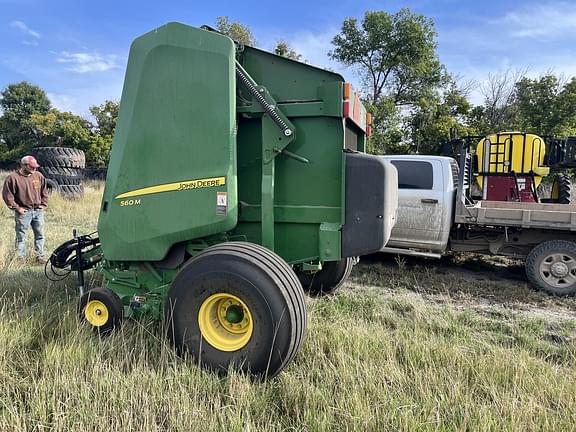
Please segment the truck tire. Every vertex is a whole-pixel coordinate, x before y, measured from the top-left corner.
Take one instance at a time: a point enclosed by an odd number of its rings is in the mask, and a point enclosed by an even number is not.
[[[572,200],[572,185],[571,180],[569,176],[565,174],[559,174],[555,176],[552,186],[551,193],[551,202],[555,203],[564,204],[570,204]]]
[[[60,168],[58,167],[73,168],[85,168],[85,156],[83,151],[75,148],[57,147],[36,147],[34,151],[35,156],[41,166]]]
[[[536,287],[549,293],[555,295],[572,295],[576,294],[576,243],[571,241],[559,240],[553,240],[544,242],[535,247],[528,255],[525,266],[528,280]]]
[[[313,296],[329,295],[335,292],[344,283],[351,273],[354,263],[354,258],[346,258],[339,261],[335,261],[325,262],[321,270],[315,273],[311,273],[300,271],[296,273],[305,291]]]
[[[269,378],[275,376],[290,363],[298,351],[304,339],[307,322],[307,316],[304,295],[300,282],[289,265],[274,253],[259,245],[243,242],[229,242],[210,247],[188,261],[179,272],[173,282],[166,301],[166,317],[169,337],[179,353],[189,353],[202,365],[214,370],[225,371],[231,366],[258,377]]]
[[[86,324],[90,325],[95,332],[100,335],[104,335],[108,334],[120,326],[123,314],[123,306],[121,300],[114,292],[107,288],[94,288],[83,295],[80,299],[78,307],[78,311],[80,322]]]

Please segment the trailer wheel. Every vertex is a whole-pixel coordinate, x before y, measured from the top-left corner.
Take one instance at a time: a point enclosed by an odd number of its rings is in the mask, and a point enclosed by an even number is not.
[[[339,261],[324,262],[322,270],[315,273],[309,273],[301,271],[297,272],[298,277],[305,291],[314,296],[328,295],[334,293],[348,278],[352,270],[354,263],[354,258],[346,258]]]
[[[571,180],[569,176],[564,174],[558,174],[554,179],[552,186],[551,193],[551,202],[562,204],[570,204],[572,197],[572,187]]]
[[[122,302],[114,292],[107,288],[94,288],[83,295],[80,299],[78,310],[79,316],[81,322],[90,325],[95,332],[100,335],[104,335],[110,333],[116,328],[120,326],[123,313],[123,309]]]
[[[211,369],[225,371],[232,366],[256,376],[271,378],[287,366],[297,353],[303,341],[307,322],[307,317],[303,291],[300,283],[290,266],[274,253],[259,245],[242,242],[230,242],[211,247],[189,260],[178,273],[171,286],[166,304],[166,316],[170,338],[178,351],[190,353],[200,364]]]
[[[572,295],[576,293],[576,243],[570,241],[558,240],[552,240],[540,244],[533,249],[529,254],[526,261],[526,273],[530,282],[540,289],[554,295]]]

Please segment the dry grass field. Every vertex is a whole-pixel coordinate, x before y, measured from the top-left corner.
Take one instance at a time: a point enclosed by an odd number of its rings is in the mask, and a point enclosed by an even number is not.
[[[202,370],[190,359],[176,356],[163,335],[161,324],[129,320],[111,337],[99,339],[76,320],[77,293],[73,276],[58,284],[45,280],[41,266],[13,261],[13,215],[3,206],[0,212],[0,431],[379,431],[414,430],[567,431],[576,429],[576,299],[547,297],[529,287],[518,264],[501,259],[485,260],[477,256],[449,257],[440,261],[396,258],[377,255],[363,258],[344,288],[331,297],[308,299],[309,329],[303,348],[292,364],[275,379],[261,384],[234,372],[222,377]],[[70,237],[73,227],[85,233],[95,231],[102,183],[89,183],[84,199],[72,202],[53,196],[45,217],[48,251]],[[101,280],[91,273],[87,284],[95,287]]]

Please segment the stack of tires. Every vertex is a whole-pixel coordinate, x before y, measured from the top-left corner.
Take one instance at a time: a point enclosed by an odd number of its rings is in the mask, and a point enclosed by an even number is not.
[[[46,177],[48,185],[55,189],[64,197],[68,199],[76,199],[81,197],[84,192],[84,188],[82,184],[83,170],[85,167],[85,156],[82,150],[72,148],[56,147],[38,147],[34,149],[34,154],[40,165],[39,171]]]

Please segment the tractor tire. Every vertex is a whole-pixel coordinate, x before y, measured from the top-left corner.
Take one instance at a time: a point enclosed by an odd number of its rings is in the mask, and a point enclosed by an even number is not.
[[[82,183],[82,177],[80,176],[72,176],[56,174],[53,174],[49,176],[45,175],[45,178],[48,179],[52,180],[54,182],[59,185],[81,185]]]
[[[304,291],[313,296],[331,295],[348,279],[354,264],[354,258],[346,258],[339,261],[324,262],[322,270],[315,273],[310,273],[298,271],[297,275],[303,287]]]
[[[85,156],[83,151],[75,148],[55,147],[38,147],[34,149],[35,158],[36,157],[40,165],[45,167],[66,168],[85,168]]]
[[[571,180],[569,176],[565,174],[558,174],[554,179],[552,186],[551,193],[551,198],[550,202],[562,204],[571,204],[572,198],[572,185]]]
[[[52,178],[56,176],[83,177],[83,169],[76,168],[58,167],[48,167],[40,166],[39,170],[44,176],[48,178]]]
[[[561,296],[572,295],[576,294],[576,243],[571,241],[559,240],[550,240],[542,243],[535,247],[528,255],[525,265],[526,274],[529,281],[536,287],[551,294]]]
[[[229,242],[210,247],[189,260],[178,273],[171,286],[165,306],[168,335],[179,353],[188,353],[205,367],[223,372],[233,367],[257,377],[266,378],[274,377],[290,363],[298,351],[304,339],[307,323],[307,315],[304,295],[300,282],[289,265],[277,255],[262,246],[245,242]]]
[[[110,333],[121,325],[123,314],[123,306],[121,300],[114,292],[107,288],[94,288],[83,295],[80,299],[78,307],[79,321],[92,327],[93,331],[99,335],[106,335]]]
[[[59,190],[59,187],[58,183],[51,179],[47,178],[45,180],[48,193],[51,194]]]
[[[70,185],[62,184],[58,186],[58,190],[61,196],[67,199],[78,199],[82,197],[84,193],[84,189],[83,185]]]

